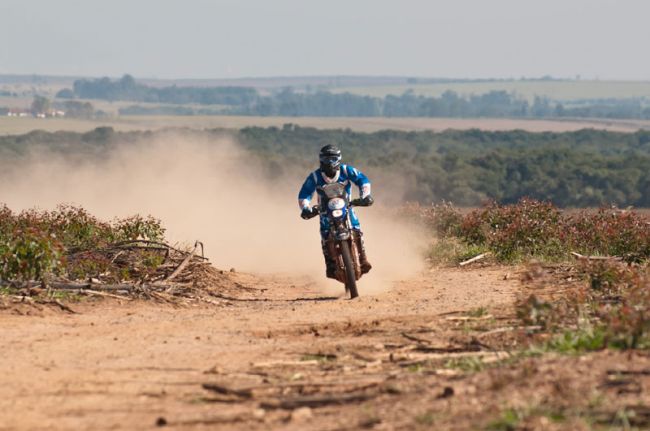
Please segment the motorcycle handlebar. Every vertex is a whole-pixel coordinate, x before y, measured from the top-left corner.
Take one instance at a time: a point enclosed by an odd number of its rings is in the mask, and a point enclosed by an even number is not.
[[[354,199],[350,201],[348,205],[350,208],[354,206],[361,207],[371,206],[363,199],[359,198],[358,199]],[[311,207],[311,212],[307,218],[308,219],[310,219],[319,215],[320,213],[320,207],[319,205],[315,205]]]

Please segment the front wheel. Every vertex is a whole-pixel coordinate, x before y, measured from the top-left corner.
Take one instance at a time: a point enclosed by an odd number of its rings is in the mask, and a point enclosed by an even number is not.
[[[346,290],[350,292],[350,298],[352,299],[358,297],[358,293],[356,283],[356,278],[354,262],[351,254],[350,247],[348,241],[343,240],[340,244],[341,248],[341,252],[344,264],[345,274],[345,282]]]

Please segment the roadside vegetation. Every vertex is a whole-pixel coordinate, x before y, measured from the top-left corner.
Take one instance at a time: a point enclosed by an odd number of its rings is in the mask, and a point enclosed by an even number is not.
[[[649,349],[650,343],[650,220],[634,211],[605,208],[564,213],[549,203],[523,199],[515,205],[491,204],[464,214],[448,204],[425,207],[415,204],[407,206],[405,212],[427,226],[435,237],[429,257],[434,264],[456,264],[474,254],[489,253],[496,262],[504,264],[525,264],[529,266],[522,278],[535,292],[521,298],[517,305],[517,316],[522,326],[536,328],[537,334],[532,338],[542,350],[576,353],[607,348],[626,349]]]
[[[524,198],[515,204],[503,205],[492,203],[463,214],[449,203],[427,206],[412,204],[405,206],[405,213],[421,221],[436,234],[436,242],[431,250],[431,257],[446,256],[456,260],[463,260],[471,254],[490,253],[498,262],[508,264],[527,262],[533,259],[548,262],[562,262],[577,256],[614,256],[624,262],[633,263],[646,262],[650,257],[650,220],[633,210],[622,210],[614,207],[576,211],[563,211],[550,203]],[[455,249],[455,254],[439,254],[445,247]]]
[[[483,264],[517,264],[523,288],[504,323],[486,320],[487,310],[473,310],[466,318],[477,323],[462,328],[486,349],[507,351],[508,355],[496,361],[486,362],[480,356],[449,360],[444,366],[471,375],[486,371],[493,381],[491,389],[496,391],[503,385],[518,385],[534,377],[562,388],[562,383],[554,381],[553,372],[539,376],[540,367],[551,367],[559,361],[570,368],[583,360],[594,361],[606,365],[605,380],[596,387],[585,386],[582,398],[568,397],[569,389],[560,389],[565,395],[524,403],[511,400],[484,423],[485,429],[496,430],[545,429],[598,429],[602,427],[616,429],[644,429],[650,425],[650,412],[643,403],[634,402],[634,394],[641,394],[640,388],[647,369],[634,368],[632,358],[621,368],[605,355],[618,355],[624,351],[628,358],[646,355],[650,344],[650,219],[631,209],[606,208],[577,211],[563,211],[547,202],[522,199],[517,204],[503,205],[493,203],[471,211],[460,211],[448,203],[428,206],[413,204],[406,206],[406,213],[426,226],[434,237],[429,256],[433,264],[454,265],[480,254],[488,254]],[[578,385],[585,377],[569,374],[570,383]]]
[[[123,250],[120,257],[107,260],[104,250],[135,241],[163,242],[165,230],[159,220],[149,217],[134,216],[109,222],[99,220],[80,207],[60,206],[52,211],[31,210],[15,213],[3,204],[0,208],[0,282],[20,288],[31,281],[46,283],[56,277],[61,277],[67,280],[88,280],[92,278],[108,277],[115,282],[132,281],[144,279],[162,263],[163,257],[159,248],[141,248],[128,250],[129,257],[125,259],[127,250]]]
[[[632,210],[621,210],[614,207],[576,211],[563,211],[549,203],[522,198],[518,203],[510,205],[489,204],[481,208],[464,213],[448,203],[428,206],[408,204],[400,211],[427,227],[433,237],[427,259],[434,265],[456,265],[477,257],[500,264],[513,265],[528,265],[530,269],[523,278],[539,287],[546,288],[558,284],[569,285],[572,289],[553,301],[542,300],[538,295],[531,295],[519,304],[518,314],[525,325],[557,330],[568,327],[579,328],[578,332],[559,337],[545,347],[562,350],[600,348],[610,345],[633,347],[646,346],[650,322],[647,318],[650,294],[650,283],[648,264],[650,260],[650,218]],[[616,328],[617,324],[634,325],[632,332],[613,342],[613,333],[625,333]],[[608,304],[607,315],[600,315],[601,304]]]
[[[212,303],[229,289],[236,287],[223,272],[213,267],[203,255],[203,244],[197,240],[192,248],[188,245],[169,245],[165,239],[165,229],[159,220],[150,216],[145,217],[138,215],[106,221],[98,219],[81,207],[62,205],[51,211],[33,209],[15,213],[5,205],[0,204],[0,309],[17,304],[54,304],[70,314],[76,312],[60,301],[77,300],[84,296],[110,298],[127,301],[139,298],[177,305],[198,302]]]

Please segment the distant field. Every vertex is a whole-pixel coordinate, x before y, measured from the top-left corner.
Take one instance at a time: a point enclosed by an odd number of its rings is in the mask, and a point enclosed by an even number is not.
[[[650,81],[608,81],[583,80],[579,81],[507,81],[422,84],[333,88],[329,91],[336,92],[349,92],[355,94],[383,97],[390,94],[398,96],[411,88],[416,94],[428,96],[439,96],[449,89],[462,95],[483,94],[493,90],[504,90],[508,92],[514,92],[530,100],[536,96],[544,96],[556,100],[566,100],[612,98],[625,98],[650,97]]]
[[[543,120],[489,119],[400,118],[384,118],[380,117],[366,118],[296,117],[211,116],[131,116],[102,121],[71,119],[47,119],[0,117],[0,135],[23,134],[38,129],[52,132],[61,130],[79,132],[85,132],[101,126],[109,126],[121,131],[146,130],[155,130],[171,127],[202,129],[217,128],[229,128],[238,129],[250,126],[268,127],[272,126],[281,127],[285,124],[291,123],[306,127],[313,127],[322,129],[345,128],[365,132],[389,129],[408,131],[457,129],[462,130],[474,128],[485,130],[505,130],[520,129],[534,132],[551,131],[556,132],[571,131],[588,128],[625,132],[633,132],[641,128],[650,128],[650,121],[620,120],[551,121]]]

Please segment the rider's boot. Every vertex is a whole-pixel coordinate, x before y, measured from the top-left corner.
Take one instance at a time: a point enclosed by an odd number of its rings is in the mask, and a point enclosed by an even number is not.
[[[336,264],[335,260],[331,256],[330,251],[328,245],[326,241],[322,241],[322,251],[324,256],[326,267],[326,277],[334,279],[336,278]]]
[[[362,274],[366,274],[371,270],[372,266],[368,260],[362,237],[362,232],[357,230],[357,235],[354,235],[356,246],[358,250],[359,256],[359,261],[361,269]]]

